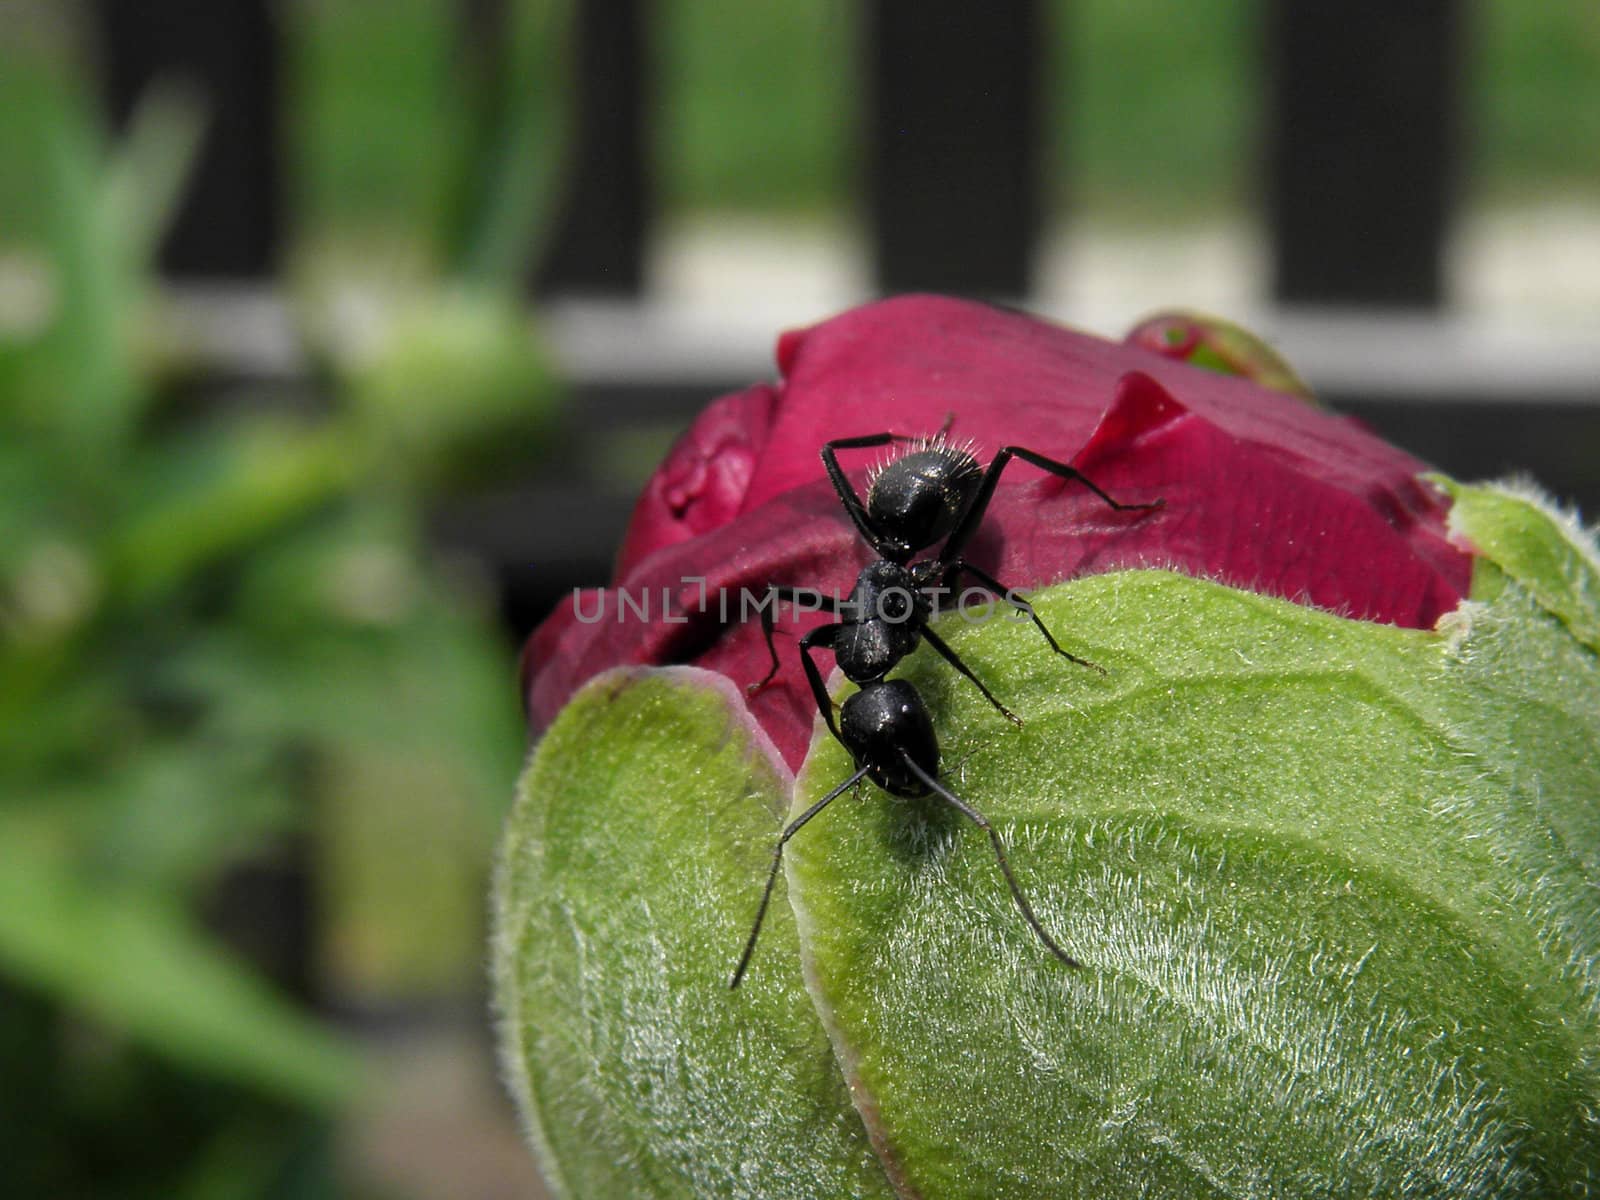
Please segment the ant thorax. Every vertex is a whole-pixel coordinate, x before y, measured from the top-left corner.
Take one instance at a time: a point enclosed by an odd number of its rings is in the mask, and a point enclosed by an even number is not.
[[[853,622],[867,622],[875,619],[893,624],[902,624],[914,620],[918,615],[917,603],[920,599],[918,576],[912,568],[886,560],[877,560],[862,569],[841,614]]]
[[[834,637],[833,647],[838,665],[852,682],[860,684],[879,679],[918,646],[929,611],[913,570],[885,559],[868,564],[861,572],[848,600],[840,607],[841,624]]]
[[[867,512],[874,525],[883,530],[903,560],[945,538],[953,529],[983,480],[983,471],[969,444],[948,443],[942,436],[915,444],[905,453],[876,466],[868,476]]]

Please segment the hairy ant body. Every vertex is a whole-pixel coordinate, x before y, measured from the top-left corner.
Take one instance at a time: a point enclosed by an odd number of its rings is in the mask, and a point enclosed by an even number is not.
[[[1069,967],[1080,965],[1046,933],[1015,879],[998,832],[983,815],[939,782],[940,752],[930,716],[918,691],[906,680],[885,680],[886,674],[924,639],[1010,721],[1021,724],[929,626],[933,590],[967,574],[1031,618],[1053,650],[1079,664],[1101,669],[1063,649],[1027,601],[961,556],[980,524],[1005,466],[1016,457],[1067,480],[1077,479],[1115,510],[1149,510],[1163,503],[1125,504],[1117,501],[1073,467],[1020,447],[1005,446],[984,471],[970,450],[947,442],[942,432],[927,440],[886,433],[829,441],[820,452],[834,488],[860,534],[880,557],[862,569],[847,602],[831,602],[812,589],[776,588],[777,602],[800,603],[811,600],[841,620],[809,631],[799,642],[808,683],[829,731],[850,753],[857,767],[851,775],[787,825],[778,839],[758,912],[729,986],[737,989],[751,960],[787,842],[833,800],[866,778],[901,799],[936,796],[985,830],[1018,910],[1048,950]],[[902,441],[921,443],[874,474],[864,505],[837,462],[837,450],[879,447]],[[840,669],[861,688],[843,702],[838,716],[812,652],[817,647],[832,649]],[[773,639],[773,608],[762,609],[762,628],[773,663],[767,675],[748,690],[755,692],[772,680],[779,666]],[[916,554],[944,540],[934,558],[911,562]]]

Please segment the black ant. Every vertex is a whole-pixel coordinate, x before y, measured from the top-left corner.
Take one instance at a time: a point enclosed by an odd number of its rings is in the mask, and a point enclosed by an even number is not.
[[[828,603],[814,590],[776,588],[778,602],[815,598],[842,620],[812,630],[801,638],[802,661],[815,701],[832,735],[851,753],[857,770],[785,827],[777,843],[759,910],[729,986],[737,989],[752,957],[788,839],[837,797],[866,778],[902,799],[937,796],[985,830],[1017,907],[1034,933],[1057,958],[1070,967],[1080,966],[1042,927],[1014,877],[1000,836],[985,817],[939,782],[940,754],[932,722],[922,698],[910,682],[883,677],[924,638],[1010,721],[1022,724],[927,625],[932,613],[930,589],[966,573],[1030,617],[1055,652],[1083,665],[1101,669],[1061,648],[1030,604],[960,555],[982,520],[1005,465],[1017,457],[1065,479],[1078,479],[1115,510],[1159,508],[1163,501],[1132,505],[1118,502],[1073,467],[1020,447],[1005,446],[984,472],[970,450],[946,442],[944,431],[928,440],[887,433],[829,441],[821,455],[837,494],[859,531],[880,557],[861,571],[848,601]],[[836,451],[884,446],[899,441],[921,442],[920,447],[892,461],[872,478],[864,506],[838,465]],[[818,646],[833,649],[839,668],[861,688],[843,702],[836,724],[833,703],[810,650]],[[758,691],[777,673],[778,660],[773,640],[773,608],[762,609],[762,627],[772,659],[772,670],[749,691]],[[912,564],[912,556],[944,539],[938,556]]]
[[[816,688],[820,673],[811,655],[816,647],[832,649],[840,669],[854,684],[863,685],[881,679],[923,639],[973,684],[1000,713],[1019,727],[1022,720],[1003,705],[929,626],[936,587],[948,591],[963,573],[1030,618],[1055,653],[1103,673],[1103,668],[1062,648],[1027,600],[961,556],[964,549],[979,528],[1005,466],[1017,458],[1067,480],[1078,480],[1115,511],[1153,510],[1164,502],[1120,503],[1075,468],[1022,447],[1004,446],[984,471],[970,450],[944,439],[953,415],[939,434],[927,439],[884,433],[828,441],[820,454],[836,493],[859,532],[880,558],[862,569],[848,599],[842,602],[811,589],[777,587],[771,590],[774,603],[761,609],[762,629],[772,661],[768,674],[747,689],[752,695],[770,683],[780,667],[773,634],[777,603],[811,603],[841,620],[811,630],[799,640],[803,663]],[[882,447],[896,442],[914,442],[917,447],[873,473],[864,505],[837,462],[838,450]],[[937,556],[913,563],[912,556],[944,539]]]
[[[1044,929],[1014,877],[999,834],[985,817],[938,781],[941,755],[928,711],[914,685],[903,679],[872,681],[844,701],[836,725],[831,701],[819,676],[808,673],[820,709],[832,734],[852,755],[857,765],[855,772],[785,827],[774,849],[771,867],[755,920],[731,980],[730,989],[738,988],[749,964],[768,908],[785,845],[796,832],[841,794],[867,778],[894,796],[912,799],[935,795],[977,824],[987,833],[1014,901],[1031,929],[1054,955],[1070,968],[1082,965],[1063,950]]]

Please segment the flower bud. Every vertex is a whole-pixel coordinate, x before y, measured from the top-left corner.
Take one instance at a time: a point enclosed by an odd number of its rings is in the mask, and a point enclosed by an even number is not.
[[[783,827],[849,778],[857,764],[817,719],[786,619],[778,625],[779,683],[747,700],[769,662],[759,624],[678,608],[690,620],[589,623],[560,613],[536,634],[525,662],[534,720],[546,726],[506,830],[495,894],[494,981],[507,1074],[551,1182],[560,1195],[1020,1197],[1258,1195],[1568,1195],[1600,1174],[1600,906],[1596,900],[1600,782],[1600,556],[1587,532],[1526,491],[1454,484],[1352,423],[1258,384],[973,304],[913,297],[865,307],[779,342],[781,383],[718,402],[696,423],[642,497],[612,593],[703,577],[708,590],[770,583],[844,589],[871,558],[814,455],[828,439],[885,431],[973,440],[982,463],[1008,444],[1070,462],[1116,499],[1166,507],[1117,513],[1080,486],[1013,463],[966,554],[1029,599],[1062,646],[1102,672],[1053,654],[1032,623],[942,616],[933,626],[992,694],[1023,719],[1018,729],[927,645],[900,663],[937,729],[944,786],[992,824],[1039,925],[1082,966],[1058,961],[1021,916],[990,841],[951,804],[894,797],[869,784],[843,794],[788,841],[765,927],[740,990],[727,990]]]

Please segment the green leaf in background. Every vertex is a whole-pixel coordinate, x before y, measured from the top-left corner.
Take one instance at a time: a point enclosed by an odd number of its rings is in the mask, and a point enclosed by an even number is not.
[[[47,208],[42,251],[50,300],[48,321],[40,337],[28,344],[16,391],[5,406],[5,415],[44,437],[36,444],[62,471],[74,465],[68,454],[76,454],[80,472],[87,465],[102,468],[129,436],[140,397],[132,372],[126,317],[135,284],[129,273],[130,261],[115,243],[115,230],[101,201],[102,149],[81,96],[63,97],[43,110],[47,126],[41,131],[46,175],[41,184],[53,201]]]
[[[180,84],[158,81],[143,93],[126,129],[112,151],[100,202],[113,244],[131,284],[142,284],[155,265],[161,241],[183,197],[206,125],[206,107],[202,97]]]
[[[507,25],[502,37],[475,44],[475,113],[458,169],[455,228],[447,217],[445,233],[452,268],[469,287],[518,296],[533,266],[539,262],[555,229],[554,206],[562,194],[561,171],[570,162],[572,6],[567,0],[515,1],[503,9]]]
[[[137,375],[134,347],[135,319],[157,243],[188,176],[204,121],[198,104],[178,92],[154,89],[135,110],[127,134],[109,158],[85,95],[76,94],[62,79],[40,87],[50,98],[38,107],[44,177],[39,183],[51,202],[45,205],[41,263],[47,304],[46,324],[39,337],[22,347],[12,396],[0,396],[0,420],[17,421],[40,438],[36,449],[82,486],[113,480],[115,456],[127,447],[148,396]]]
[[[495,988],[508,1077],[556,1192],[570,1197],[877,1197],[891,1194],[845,1091],[826,1038],[802,989],[794,922],[779,896],[763,934],[757,968],[738,993],[729,993],[728,979],[754,913],[789,780],[766,739],[752,731],[732,684],[703,670],[613,671],[588,685],[548,731],[524,778],[504,844],[496,892]]]
[[[444,486],[481,484],[540,457],[560,397],[552,359],[538,337],[518,297],[495,291],[461,287],[374,298],[371,336],[367,341],[333,346],[335,365],[346,382],[351,416],[361,441],[373,447],[373,465],[384,482],[399,480],[435,491]]]
[[[348,491],[364,461],[364,447],[332,427],[301,428],[290,422],[260,421],[251,426],[197,436],[187,444],[175,440],[129,464],[136,485],[130,489],[129,512],[119,522],[106,547],[107,573],[121,600],[137,605],[164,598],[163,594],[193,582],[195,575],[227,558],[243,556],[283,529]]]
[[[173,900],[140,889],[105,886],[49,853],[28,852],[16,821],[7,821],[0,833],[8,852],[0,856],[0,971],[65,998],[105,1024],[192,1067],[302,1103],[328,1105],[350,1096],[361,1080],[357,1055],[200,935]]]
[[[791,1122],[804,1100],[773,1083],[746,1027],[826,1030],[854,1107],[830,1109],[820,1078],[807,1084],[816,1121],[866,1133],[901,1193],[923,1197],[1573,1195],[1600,1175],[1600,763],[1600,661],[1574,631],[1594,619],[1593,550],[1577,527],[1504,490],[1457,489],[1460,532],[1500,562],[1498,589],[1425,632],[1367,623],[1165,572],[1123,572],[1082,579],[1034,595],[1044,621],[1108,673],[1104,677],[1051,655],[1031,626],[1001,619],[943,630],[966,662],[1027,724],[1012,729],[963,678],[925,652],[905,666],[935,716],[949,786],[993,820],[1042,923],[1085,966],[1075,972],[1052,958],[1017,913],[983,834],[935,802],[895,801],[872,787],[841,798],[788,845],[787,872],[744,990],[728,995],[724,977],[760,893],[760,864],[785,819],[762,811],[717,764],[748,757],[726,681],[679,671],[614,676],[585,690],[558,719],[526,774],[499,881],[497,962],[509,1057],[550,1168],[576,1195],[603,1194],[622,1161],[658,1195],[748,1195],[719,1165],[747,1137],[788,1159],[767,1107],[743,1092],[770,1090]],[[849,756],[825,735],[814,744],[788,811],[800,812],[850,773]],[[809,1005],[794,994],[795,919]]]

